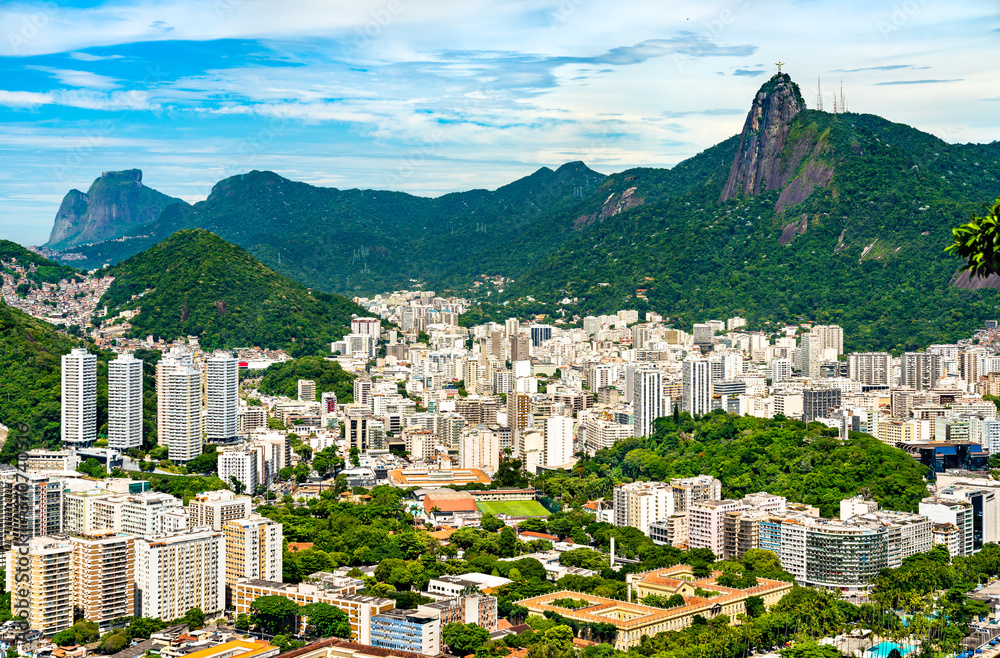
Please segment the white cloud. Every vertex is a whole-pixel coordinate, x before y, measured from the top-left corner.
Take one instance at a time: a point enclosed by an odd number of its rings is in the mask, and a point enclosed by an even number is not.
[[[122,59],[123,55],[113,55],[101,56],[83,52],[71,52],[68,53],[71,58],[79,61],[90,62]]]
[[[115,89],[121,86],[116,80],[110,77],[89,72],[69,69],[61,69],[43,66],[37,66],[33,65],[26,68],[44,72],[49,74],[61,83],[68,86],[96,89]]]

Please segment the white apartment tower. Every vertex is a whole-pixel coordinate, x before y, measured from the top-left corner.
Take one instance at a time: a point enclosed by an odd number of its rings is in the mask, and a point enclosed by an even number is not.
[[[166,439],[169,459],[174,462],[187,462],[202,454],[203,441],[202,392],[202,374],[191,366],[171,372],[164,377],[163,396],[160,400],[162,412],[159,436]]]
[[[172,433],[169,426],[172,417],[166,413],[167,397],[167,387],[169,375],[174,372],[185,371],[193,366],[193,358],[191,353],[176,346],[170,349],[158,362],[156,366],[156,388],[158,403],[157,411],[158,443],[162,446],[169,446],[169,439]]]
[[[682,410],[694,415],[708,413],[712,407],[712,382],[710,362],[702,359],[689,358],[682,362]]]
[[[97,430],[96,391],[97,387],[96,366],[96,356],[88,353],[86,349],[74,348],[70,353],[61,357],[61,437],[63,443],[71,446],[84,447],[90,446],[97,439]]]
[[[129,354],[119,354],[117,358],[109,363],[108,370],[108,446],[120,450],[142,447],[143,438],[142,432],[143,428],[143,361]]]
[[[223,352],[214,355],[206,361],[206,431],[208,443],[229,443],[236,440],[238,433],[237,423],[238,413],[238,361],[232,354]]]
[[[573,427],[574,423],[572,418],[561,416],[553,416],[546,419],[545,438],[546,465],[551,467],[568,464],[571,460],[573,455]]]
[[[205,528],[198,528],[186,532],[168,535],[154,535],[135,539],[136,616],[175,620],[195,606],[210,616],[225,609],[225,539],[223,533]]]
[[[772,384],[776,384],[787,380],[791,378],[792,368],[791,362],[789,359],[781,358],[774,358],[771,363],[771,374]]]
[[[879,353],[852,353],[847,355],[848,369],[848,377],[865,385],[891,385],[892,363],[892,356],[886,352]]]
[[[633,402],[634,436],[638,437],[647,436],[652,432],[655,419],[661,416],[663,402],[662,373],[657,369],[640,369],[633,374]]]

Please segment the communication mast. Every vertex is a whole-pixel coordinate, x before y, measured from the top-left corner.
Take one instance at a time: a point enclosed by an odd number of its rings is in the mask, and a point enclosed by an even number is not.
[[[819,111],[823,111],[823,100],[821,86],[821,80],[818,75],[817,94],[817,105],[816,109]]]

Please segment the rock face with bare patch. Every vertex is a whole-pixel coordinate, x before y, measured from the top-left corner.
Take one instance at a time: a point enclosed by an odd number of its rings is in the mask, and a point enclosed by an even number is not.
[[[643,199],[636,194],[637,188],[633,186],[623,192],[611,194],[602,205],[600,210],[589,215],[583,215],[575,220],[573,226],[574,230],[580,230],[594,222],[610,218],[637,206],[642,205]]]
[[[798,87],[787,74],[776,74],[762,86],[755,97],[741,133],[740,143],[725,186],[720,197],[720,202],[742,195],[756,196],[762,192],[781,188],[787,181],[792,172],[791,168],[782,166],[781,157],[792,121],[805,105]]]

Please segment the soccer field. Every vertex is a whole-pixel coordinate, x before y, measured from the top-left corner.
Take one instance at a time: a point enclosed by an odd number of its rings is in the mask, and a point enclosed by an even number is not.
[[[479,511],[485,514],[504,514],[515,517],[531,516],[544,517],[550,514],[541,504],[536,501],[530,500],[516,500],[514,501],[493,501],[479,502],[476,504]]]

